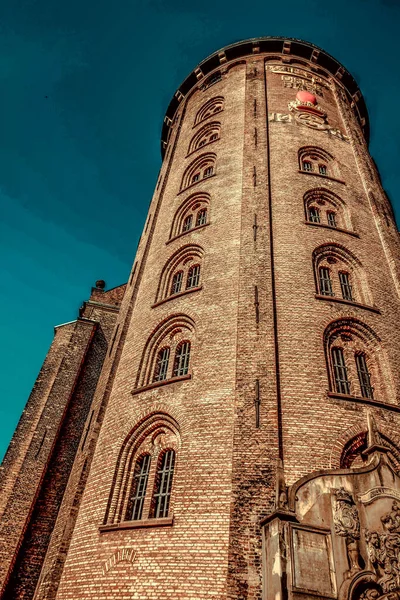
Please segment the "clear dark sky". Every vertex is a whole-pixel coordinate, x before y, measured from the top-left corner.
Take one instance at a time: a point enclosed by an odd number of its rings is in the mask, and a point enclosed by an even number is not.
[[[178,85],[201,60],[221,47],[245,38],[269,35],[296,37],[315,43],[338,59],[355,77],[365,97],[371,120],[371,152],[379,167],[383,182],[400,219],[400,180],[399,109],[400,96],[399,55],[400,0],[312,0],[203,2],[148,0],[2,0],[0,10],[0,238],[2,262],[0,297],[2,320],[0,422],[0,456],[4,453],[53,336],[53,326],[76,318],[79,307],[97,278],[105,279],[109,288],[127,280],[160,166],[160,133],[164,112]]]

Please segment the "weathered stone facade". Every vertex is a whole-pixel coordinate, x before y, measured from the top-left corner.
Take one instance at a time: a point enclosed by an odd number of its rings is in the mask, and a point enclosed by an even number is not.
[[[398,515],[400,448],[399,364],[400,340],[395,325],[400,318],[399,239],[393,213],[368,150],[368,119],[363,99],[352,77],[331,57],[310,44],[293,40],[261,38],[227,47],[201,63],[177,91],[167,111],[162,136],[163,163],[128,285],[107,292],[95,288],[78,321],[59,330],[5,459],[1,525],[3,597],[24,599],[273,600],[280,598],[374,598],[400,592],[400,551]],[[121,308],[109,312],[107,300]],[[46,423],[46,410],[51,412],[51,428]],[[102,342],[92,342],[102,332]]]

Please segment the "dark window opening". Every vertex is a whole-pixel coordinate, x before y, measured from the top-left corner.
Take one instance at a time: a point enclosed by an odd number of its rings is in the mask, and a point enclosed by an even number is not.
[[[337,227],[336,218],[336,213],[331,211],[328,211],[327,213],[327,217],[328,225],[332,227]]]
[[[182,231],[185,232],[191,229],[192,225],[192,216],[190,213],[184,220],[183,224]]]
[[[204,178],[207,177],[211,176],[213,173],[213,168],[211,165],[204,170],[203,176]]]
[[[191,267],[190,268],[188,272],[186,289],[190,289],[191,288],[196,287],[199,285],[200,273],[200,265],[195,265]]]
[[[163,381],[167,378],[168,364],[169,364],[170,348],[168,347],[164,347],[158,352],[156,367],[154,377],[154,381]]]
[[[303,171],[312,172],[313,170],[313,166],[311,162],[306,160],[305,159],[302,163],[302,167]]]
[[[153,499],[153,505],[152,518],[164,518],[168,516],[174,470],[175,462],[175,452],[172,450],[166,450],[161,456],[161,462],[159,459],[159,466],[157,470],[154,496]]]
[[[321,295],[334,296],[332,289],[332,284],[330,276],[330,272],[329,269],[325,267],[321,267],[319,270],[319,287]]]
[[[332,350],[332,359],[334,372],[335,386],[337,393],[346,394],[350,394],[350,384],[348,378],[347,372],[347,368],[345,364],[344,356],[342,348],[333,347]]]
[[[361,396],[368,398],[373,398],[373,388],[370,381],[370,374],[367,366],[365,354],[361,353],[356,355],[356,363],[361,392]]]
[[[181,291],[183,276],[183,271],[178,271],[178,272],[174,274],[172,281],[171,290],[171,295],[179,293]]]
[[[319,174],[323,175],[327,175],[327,169],[326,165],[320,164],[319,166],[318,164]]]
[[[126,520],[140,520],[142,516],[143,508],[147,487],[150,468],[151,459],[149,454],[146,454],[138,459],[136,463],[132,485],[131,496],[129,500],[126,515]]]
[[[349,276],[350,275],[346,272],[339,272],[339,277],[343,299],[350,301],[353,301],[352,287],[350,283]]]
[[[309,221],[315,223],[320,223],[320,212],[318,208],[313,206],[312,205],[309,209]]]
[[[188,373],[190,354],[190,341],[183,341],[178,345],[175,356],[173,375],[174,377],[183,376]]]
[[[207,221],[207,209],[205,208],[203,209],[202,209],[197,213],[196,226],[204,225]]]

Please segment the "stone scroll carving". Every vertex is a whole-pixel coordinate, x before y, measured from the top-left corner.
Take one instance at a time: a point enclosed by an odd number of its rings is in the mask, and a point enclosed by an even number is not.
[[[346,545],[347,553],[350,569],[347,574],[347,577],[350,577],[362,569],[359,564],[359,546],[358,541],[360,538],[360,522],[357,508],[352,497],[343,487],[335,492],[335,501],[333,521],[336,534],[346,538]]]
[[[400,591],[400,507],[398,501],[393,501],[392,508],[385,516],[381,517],[384,533],[367,530],[365,533],[368,557],[379,578],[377,582],[381,587],[384,593]],[[400,594],[396,594],[396,599]]]

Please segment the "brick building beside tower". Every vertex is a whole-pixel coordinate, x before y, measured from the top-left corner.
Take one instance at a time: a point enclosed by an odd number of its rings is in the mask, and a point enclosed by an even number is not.
[[[106,292],[100,280],[77,320],[59,327],[3,463],[0,508],[0,597],[30,600],[279,600],[283,599],[400,600],[400,336],[396,326],[400,318],[399,237],[392,210],[368,150],[368,114],[355,80],[335,59],[310,43],[282,38],[257,38],[228,46],[204,60],[180,86],[168,108],[162,132],[163,163],[128,284]]]

